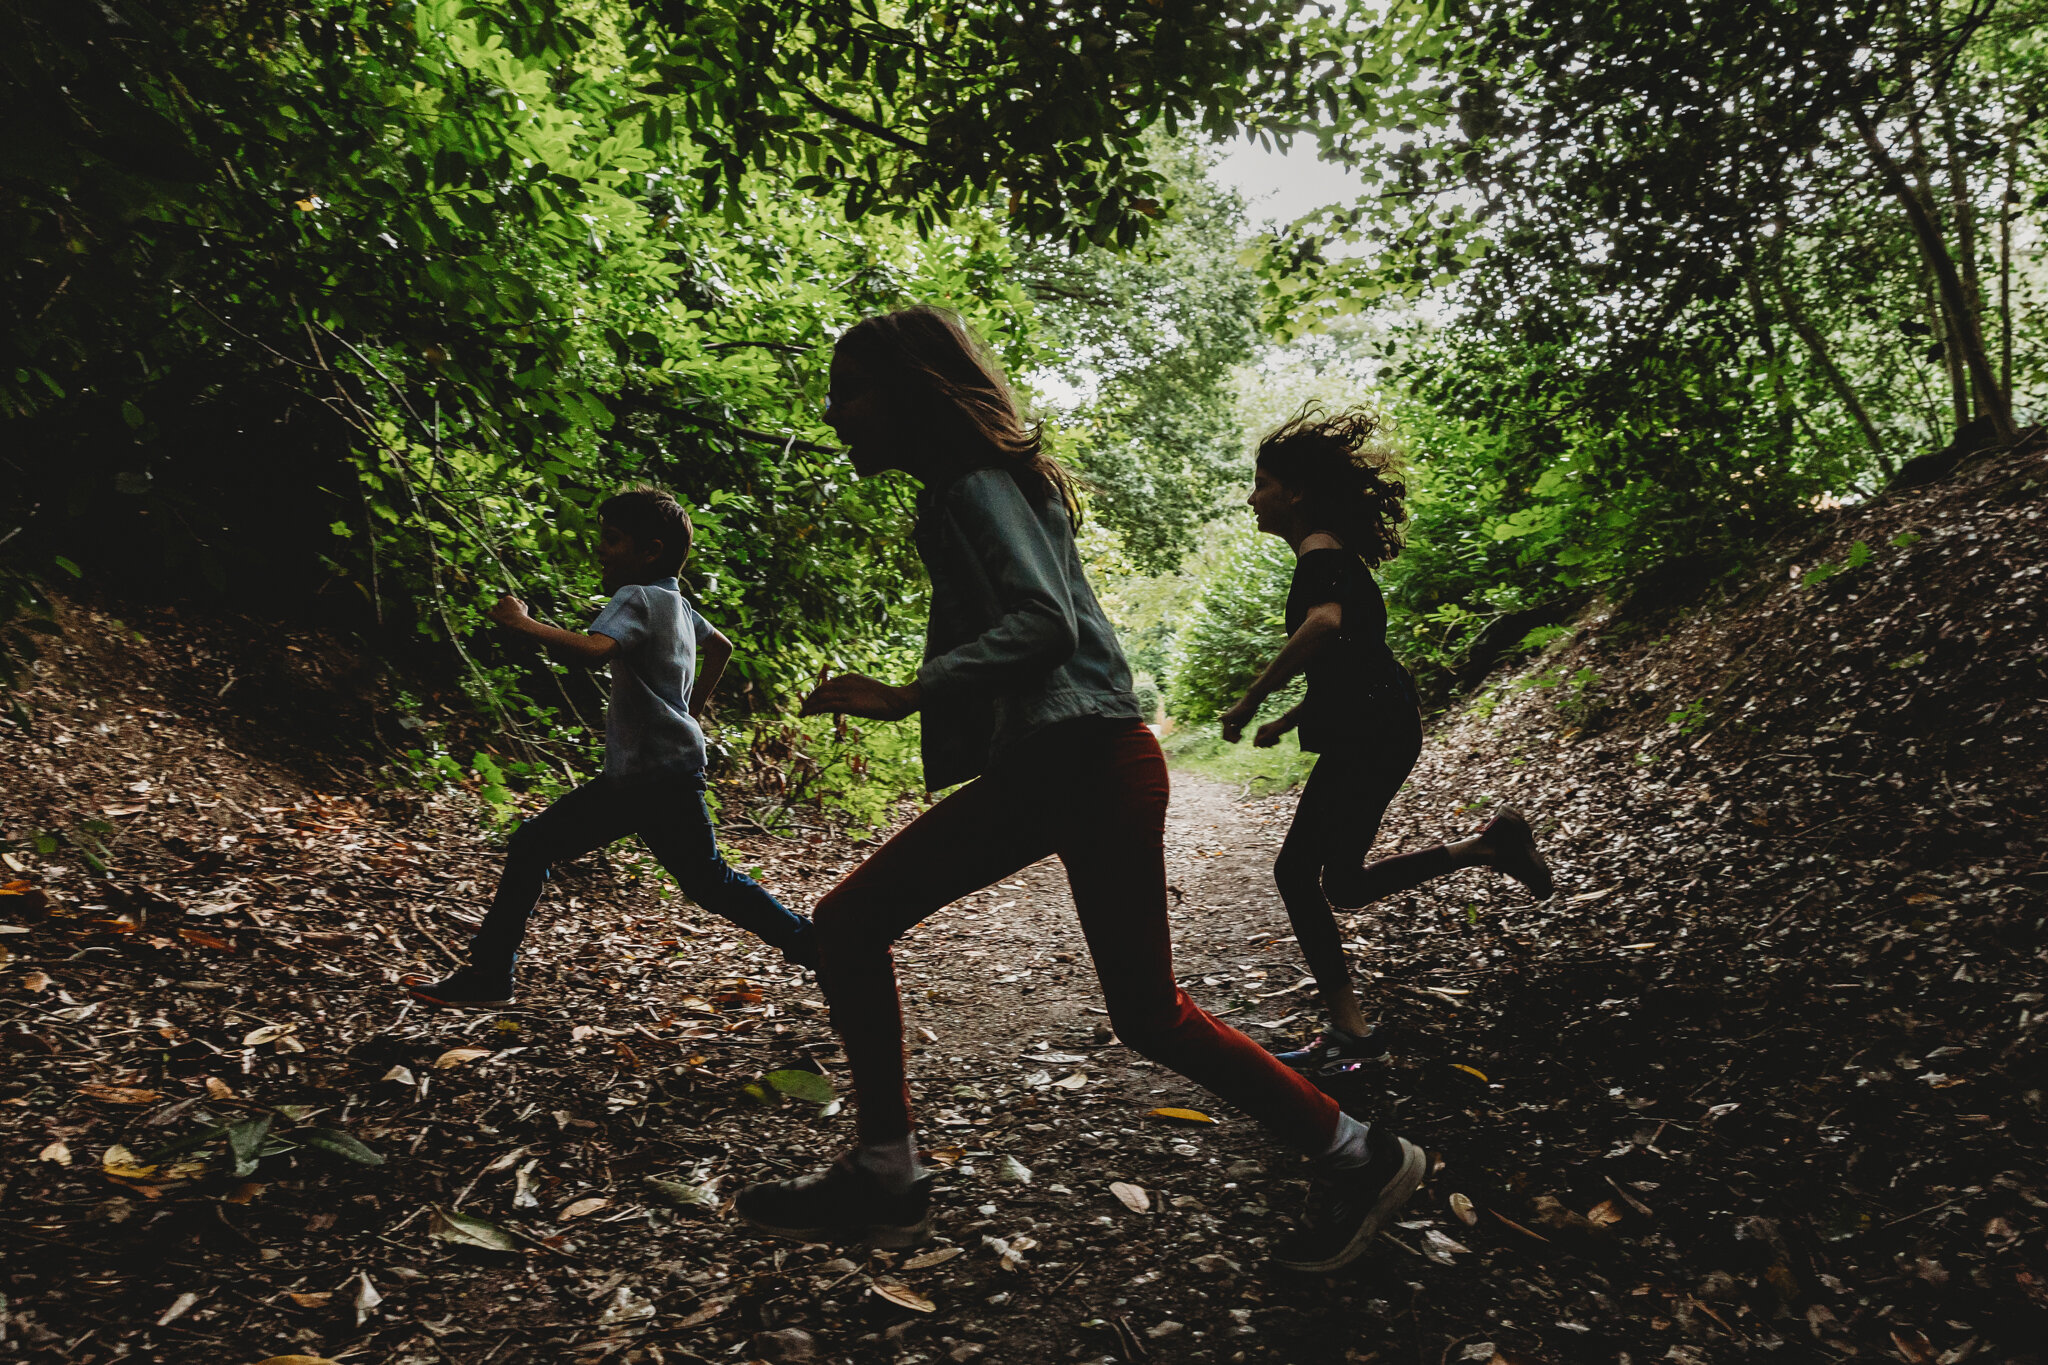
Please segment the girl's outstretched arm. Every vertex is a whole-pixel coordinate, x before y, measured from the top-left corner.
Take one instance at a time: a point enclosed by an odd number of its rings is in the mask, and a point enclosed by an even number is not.
[[[1319,604],[1309,611],[1301,626],[1290,637],[1280,653],[1247,689],[1243,697],[1220,717],[1223,738],[1234,744],[1241,738],[1243,727],[1253,719],[1263,701],[1308,666],[1329,639],[1342,629],[1343,617],[1342,603],[1332,601]]]
[[[1275,746],[1284,735],[1298,726],[1306,706],[1305,702],[1298,704],[1279,717],[1260,726],[1254,737],[1254,746],[1262,748]]]

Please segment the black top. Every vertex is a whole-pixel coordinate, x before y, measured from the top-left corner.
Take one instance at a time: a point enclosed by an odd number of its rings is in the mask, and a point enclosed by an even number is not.
[[[1299,556],[1285,607],[1285,628],[1291,637],[1314,607],[1331,601],[1342,605],[1342,628],[1326,641],[1306,669],[1306,699],[1299,727],[1299,747],[1312,753],[1369,740],[1384,729],[1391,707],[1412,712],[1418,704],[1413,681],[1385,643],[1387,614],[1382,594],[1365,564],[1347,548],[1319,548]]]

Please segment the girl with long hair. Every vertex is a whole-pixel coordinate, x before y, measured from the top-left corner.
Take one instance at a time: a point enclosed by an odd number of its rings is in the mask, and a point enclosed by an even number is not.
[[[952,314],[919,307],[861,321],[837,342],[826,415],[864,478],[899,469],[921,484],[914,540],[933,585],[926,653],[914,680],[898,685],[851,673],[821,683],[802,710],[895,721],[921,711],[924,775],[931,789],[967,782],[888,841],[819,903],[814,912],[819,977],[849,1061],[858,1111],[858,1147],[822,1172],[744,1189],[735,1208],[753,1226],[792,1239],[910,1245],[928,1235],[931,1176],[918,1164],[891,944],[933,912],[1050,854],[1061,859],[1118,1038],[1257,1117],[1294,1148],[1315,1158],[1308,1218],[1275,1254],[1285,1267],[1322,1272],[1352,1261],[1422,1183],[1426,1157],[1418,1146],[1345,1115],[1316,1087],[1247,1038],[1197,1008],[1174,982],[1162,840],[1169,788],[1163,756],[1132,692],[1130,671],[1083,571],[1074,540],[1078,508],[1072,481],[1023,422],[999,372]]]
[[[1473,837],[1366,864],[1383,815],[1419,757],[1423,734],[1414,682],[1386,645],[1387,608],[1370,570],[1399,553],[1406,487],[1395,476],[1394,457],[1378,440],[1378,419],[1362,409],[1329,414],[1312,404],[1260,442],[1249,499],[1260,531],[1285,539],[1298,558],[1285,609],[1286,644],[1221,720],[1223,737],[1235,744],[1267,698],[1299,674],[1307,673],[1305,695],[1291,710],[1259,727],[1253,744],[1267,748],[1298,727],[1300,748],[1318,755],[1275,863],[1275,880],[1331,1024],[1317,1038],[1278,1059],[1304,1072],[1320,1072],[1385,1052],[1356,997],[1332,906],[1353,910],[1465,866],[1486,865],[1513,877],[1540,899],[1552,895],[1552,880],[1524,817],[1505,807]]]

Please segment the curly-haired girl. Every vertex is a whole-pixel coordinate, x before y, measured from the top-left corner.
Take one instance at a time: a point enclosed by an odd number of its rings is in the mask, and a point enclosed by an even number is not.
[[[1321,1071],[1384,1052],[1354,993],[1332,905],[1351,910],[1465,866],[1484,864],[1517,879],[1540,899],[1552,894],[1552,880],[1524,817],[1505,808],[1473,837],[1365,864],[1385,811],[1420,755],[1421,725],[1414,683],[1385,643],[1386,607],[1370,570],[1400,552],[1406,486],[1394,476],[1394,457],[1378,440],[1378,421],[1363,409],[1328,414],[1311,404],[1261,442],[1249,499],[1259,530],[1286,540],[1298,557],[1285,611],[1286,645],[1221,719],[1224,739],[1236,743],[1264,700],[1299,673],[1308,676],[1303,701],[1256,731],[1254,744],[1266,748],[1298,726],[1302,750],[1319,754],[1275,864],[1275,881],[1330,1019],[1330,1027],[1301,1049],[1280,1054],[1280,1060],[1305,1072]]]

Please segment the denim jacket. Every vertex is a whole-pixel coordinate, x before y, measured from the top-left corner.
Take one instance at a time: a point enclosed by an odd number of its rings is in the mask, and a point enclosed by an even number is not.
[[[945,485],[925,488],[919,495],[916,544],[933,586],[924,662],[916,674],[922,691],[922,756],[927,788],[936,790],[979,775],[1017,743],[1050,725],[1079,717],[1142,718],[1127,662],[1083,572],[1066,509],[1055,499],[1030,499],[1004,468],[976,468]]]

